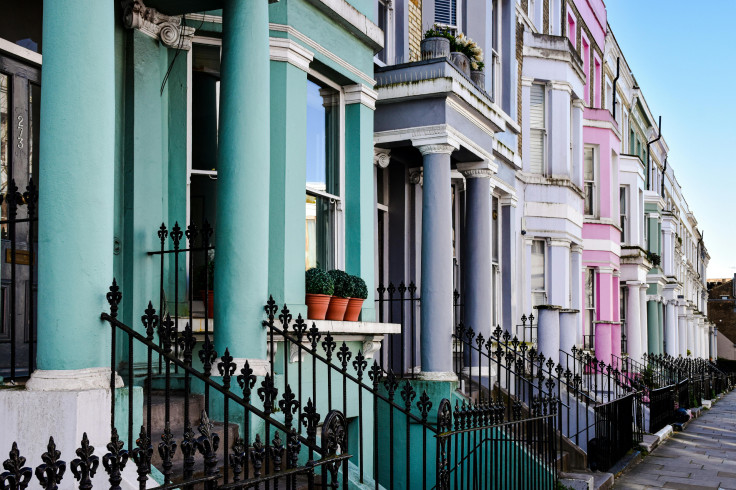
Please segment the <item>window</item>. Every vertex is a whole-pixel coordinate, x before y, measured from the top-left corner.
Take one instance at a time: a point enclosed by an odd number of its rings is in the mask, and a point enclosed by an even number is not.
[[[388,230],[389,212],[388,169],[376,165],[376,178],[377,220],[376,243],[376,279],[379,285],[386,285],[388,281]]]
[[[585,299],[584,322],[584,349],[594,349],[595,323],[595,311],[596,307],[595,286],[595,269],[591,268],[585,268]]]
[[[540,305],[546,304],[547,300],[545,285],[545,244],[544,240],[533,240],[531,247],[531,283],[532,307]]]
[[[590,56],[589,43],[587,38],[581,35],[581,42],[582,52],[581,54],[583,62],[583,68],[585,75],[584,98],[585,102],[592,106],[589,93],[590,95],[590,75]]]
[[[494,0],[492,6],[492,50],[490,62],[490,69],[493,71],[490,73],[491,87],[490,94],[494,102],[499,102],[501,86],[501,59],[500,55],[501,51],[501,6],[499,0]]]
[[[606,77],[605,102],[605,108],[609,110],[613,115],[613,89],[611,81],[609,77]],[[618,119],[616,116],[616,122]]]
[[[575,49],[577,49],[576,36],[576,19],[572,14],[568,12],[567,25],[567,35],[572,44]]]
[[[380,61],[386,64],[390,63],[389,54],[391,50],[390,45],[390,35],[393,30],[391,24],[391,0],[378,0],[377,3],[378,10],[377,15],[377,23],[379,28],[383,31],[384,37],[384,48],[376,55]]]
[[[545,157],[546,152],[545,149],[546,134],[545,123],[545,86],[541,84],[532,84],[531,88],[530,107],[530,130],[531,134],[530,143],[530,172],[540,174],[544,173]]]
[[[650,250],[649,245],[649,214],[645,214],[644,221],[643,219],[644,229],[644,246],[645,250],[649,251]]]
[[[592,147],[586,146],[584,150],[584,189],[585,193],[584,204],[584,214],[587,216],[595,216],[596,209],[595,208],[596,203],[595,194],[595,149]]]
[[[342,92],[327,84],[309,78],[307,82],[307,140],[306,163],[306,239],[305,262],[306,268],[319,267],[326,269],[340,267],[338,241],[342,206],[341,189],[342,137]]]
[[[448,26],[455,27],[457,26],[457,0],[435,0],[435,23]]]
[[[600,59],[594,59],[593,84],[593,99],[591,102],[591,106],[595,108],[601,108],[601,64]]]
[[[620,186],[619,207],[620,218],[621,236],[621,242],[626,243],[628,238],[627,235],[628,224],[627,215],[628,211],[627,206],[627,190],[625,186]]]

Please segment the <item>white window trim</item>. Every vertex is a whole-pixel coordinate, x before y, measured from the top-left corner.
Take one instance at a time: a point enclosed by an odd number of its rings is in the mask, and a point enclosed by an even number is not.
[[[621,242],[624,243],[631,243],[631,236],[629,222],[630,198],[630,193],[628,185],[620,185],[620,193],[622,189],[624,193],[624,203],[625,209],[623,213],[620,207],[620,198],[619,201],[619,216],[624,216],[624,222],[622,228],[622,234],[623,236]]]
[[[42,65],[42,55],[29,49],[23,47],[6,39],[0,38],[0,54],[7,53],[14,56],[19,57],[27,61],[38,65]]]
[[[568,10],[565,19],[565,34],[571,42],[577,51],[577,33],[578,19],[573,13]],[[570,31],[570,26],[569,19],[572,19],[575,32],[573,34],[571,40]]]
[[[378,15],[378,5],[380,1],[385,2],[386,12],[386,29],[384,32],[384,47],[383,49],[386,53],[386,62],[380,60],[377,52],[374,56],[374,63],[380,66],[385,66],[395,64],[394,48],[395,42],[395,25],[394,4],[394,0],[379,0],[376,3],[376,19]]]
[[[530,136],[533,131],[541,131],[543,136],[542,147],[542,156],[541,171],[540,175],[548,175],[548,143],[549,145],[548,136],[548,120],[550,116],[550,110],[548,102],[549,100],[549,88],[547,84],[534,82],[532,85],[537,85],[542,86],[544,98],[543,116],[542,118],[544,126],[540,128],[530,126]]]
[[[583,214],[587,218],[595,218],[599,216],[599,210],[598,187],[597,183],[599,179],[599,145],[584,145],[584,150],[590,148],[593,150],[593,164],[592,197],[592,205],[591,214]],[[585,179],[585,172],[583,168],[583,178],[584,176],[583,185],[585,189],[587,181]],[[586,164],[583,160],[583,166]]]

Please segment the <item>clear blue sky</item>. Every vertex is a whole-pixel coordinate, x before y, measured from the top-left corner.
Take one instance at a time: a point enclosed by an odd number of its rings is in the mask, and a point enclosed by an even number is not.
[[[736,171],[735,164],[736,126],[733,122],[736,118],[736,55],[734,51],[734,40],[729,21],[736,17],[736,0],[697,2],[682,0],[605,0],[610,26],[654,116],[662,116],[663,134],[670,149],[668,161],[673,168],[690,208],[697,220],[711,258],[707,274],[708,278],[731,277],[736,271]]]

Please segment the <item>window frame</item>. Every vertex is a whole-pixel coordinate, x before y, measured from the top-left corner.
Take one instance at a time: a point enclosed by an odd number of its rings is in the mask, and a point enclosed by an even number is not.
[[[530,281],[531,304],[532,308],[536,306],[535,301],[535,294],[542,294],[544,302],[539,304],[547,304],[547,287],[548,283],[547,278],[547,265],[548,259],[547,255],[548,251],[547,242],[546,238],[535,238],[530,240],[530,280],[533,274],[533,266],[531,258],[535,255],[533,250],[535,242],[541,244],[542,250],[542,269],[543,289],[534,289]]]
[[[577,18],[572,12],[568,11],[567,14],[567,18],[565,23],[566,27],[566,34],[572,45],[577,52]],[[572,27],[572,33],[570,32]]]
[[[305,194],[312,195],[336,201],[334,212],[335,220],[332,240],[334,254],[332,267],[336,269],[344,269],[345,265],[345,215],[344,211],[345,201],[345,136],[346,126],[345,113],[346,105],[344,88],[316,70],[310,68],[307,73],[308,79],[312,78],[313,83],[322,84],[336,91],[338,95],[339,117],[339,145],[338,172],[339,194],[334,194],[308,187],[305,180]],[[306,169],[306,160],[304,164]]]
[[[596,268],[590,267],[585,267],[584,290],[584,300],[583,309],[585,313],[583,320],[583,338],[591,337],[592,341],[590,345],[591,350],[594,350],[595,346],[595,328],[596,322],[597,294],[596,281],[597,279]],[[593,299],[590,307],[588,303],[588,274],[592,275],[590,297]]]
[[[548,151],[548,135],[547,128],[548,110],[547,98],[548,100],[547,87],[546,83],[533,82],[530,89],[530,114],[531,112],[531,89],[536,86],[541,88],[542,98],[542,127],[537,127],[533,126],[531,116],[529,125],[530,131],[530,137],[537,132],[541,133],[542,140],[541,163],[539,172],[532,170],[531,151],[530,154],[529,171],[534,174],[545,175],[547,174]]]
[[[385,12],[384,20],[386,27],[384,30],[384,46],[382,50],[374,55],[374,62],[380,66],[385,66],[394,64],[394,27],[394,13],[393,0],[377,0],[376,5],[376,24],[379,25],[380,15],[380,6],[383,5]],[[381,59],[381,53],[384,53],[384,59]]]
[[[619,218],[620,216],[619,224],[621,228],[621,243],[626,243],[629,238],[628,221],[629,199],[629,191],[627,185],[619,185]],[[621,209],[621,205],[623,202],[623,209]]]
[[[597,218],[599,210],[598,188],[597,183],[599,171],[598,172],[599,148],[597,145],[584,145],[583,172],[583,190],[586,191],[588,183],[591,183],[591,206],[590,213],[587,213],[585,208],[586,204],[584,200],[584,206],[583,213],[586,218]],[[588,149],[592,149],[592,166],[593,176],[592,180],[585,180],[585,153]]]

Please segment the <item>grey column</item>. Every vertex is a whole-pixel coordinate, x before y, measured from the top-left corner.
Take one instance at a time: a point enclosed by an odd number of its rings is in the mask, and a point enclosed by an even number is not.
[[[560,347],[560,307],[553,305],[537,305],[538,315],[538,324],[537,337],[538,353],[544,354],[546,358],[558,359]]]
[[[429,378],[442,378],[452,371],[453,288],[452,251],[452,238],[450,156],[455,147],[448,144],[431,144],[418,147],[423,156],[422,236],[421,254],[421,368],[423,373],[427,373]]]
[[[466,179],[465,223],[466,235],[463,263],[465,324],[477,333],[481,333],[487,339],[492,331],[492,283],[491,279],[492,265],[491,249],[492,245],[491,184],[492,171],[483,162],[479,164],[457,164]],[[478,363],[474,355],[474,365]]]
[[[517,302],[517,285],[516,281],[518,277],[517,264],[517,257],[518,237],[516,231],[516,197],[503,197],[500,202],[501,208],[502,229],[501,262],[502,290],[502,328],[506,331],[512,332],[519,316]]]

